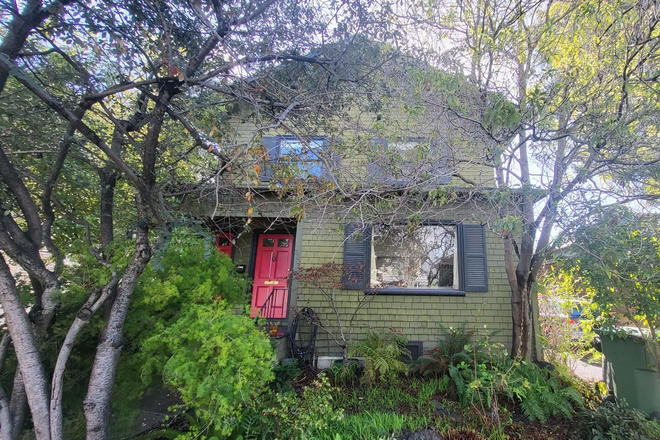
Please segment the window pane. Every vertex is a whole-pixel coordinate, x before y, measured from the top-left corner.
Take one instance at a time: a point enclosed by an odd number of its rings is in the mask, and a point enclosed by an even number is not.
[[[407,226],[398,225],[374,228],[373,249],[374,260],[372,264],[371,283],[372,287],[441,288],[458,288],[456,240],[456,226],[434,225],[423,225],[411,228]]]
[[[304,144],[296,139],[284,139],[280,141],[280,155],[284,160],[283,164],[288,164],[292,169],[295,174],[301,177],[309,177],[313,176],[318,177],[322,176],[323,165],[319,157],[319,153],[325,142],[320,139],[316,139],[309,142],[309,144]]]
[[[379,182],[394,185],[403,185],[412,183],[429,188],[442,184],[450,183],[452,176],[452,168],[450,164],[450,156],[448,148],[437,138],[426,139],[420,138],[409,138],[397,140],[376,140],[373,154],[368,165],[369,179],[374,182]]]
[[[387,146],[399,152],[406,152],[415,150],[415,149],[420,143],[421,142],[413,141],[397,141],[393,142],[389,142]]]
[[[218,240],[218,246],[229,246],[231,243],[228,237],[220,237]]]
[[[262,245],[264,247],[274,247],[274,239],[270,238],[265,238],[264,240],[263,238]]]
[[[289,239],[278,239],[278,242],[277,247],[284,248],[288,248],[289,246]]]

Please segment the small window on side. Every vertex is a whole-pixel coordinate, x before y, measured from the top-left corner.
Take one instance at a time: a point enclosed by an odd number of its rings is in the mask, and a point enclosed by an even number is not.
[[[233,234],[227,233],[218,233],[216,236],[216,246],[220,252],[224,253],[231,258],[232,256],[233,238]]]

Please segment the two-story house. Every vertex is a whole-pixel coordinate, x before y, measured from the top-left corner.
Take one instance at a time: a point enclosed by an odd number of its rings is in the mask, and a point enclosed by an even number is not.
[[[510,289],[506,279],[502,239],[487,226],[495,215],[495,209],[483,194],[495,186],[487,142],[476,135],[474,128],[433,104],[413,109],[391,101],[382,112],[352,112],[333,129],[294,135],[283,126],[261,133],[253,120],[240,114],[233,123],[233,145],[243,146],[240,171],[238,165],[224,176],[232,185],[219,185],[196,200],[194,210],[209,219],[218,236],[217,245],[251,281],[251,315],[262,316],[279,325],[271,334],[279,340],[278,357],[289,357],[289,327],[299,310],[309,306],[317,315],[321,325],[315,344],[315,356],[342,354],[336,339],[340,333],[338,319],[351,326],[357,340],[368,330],[396,328],[406,335],[415,354],[434,346],[441,333],[440,327],[456,327],[465,322],[478,333],[489,332],[492,340],[511,346]],[[309,281],[309,269],[325,266],[326,288]],[[327,272],[329,262],[340,268],[340,272]],[[296,274],[307,273],[304,282]]]

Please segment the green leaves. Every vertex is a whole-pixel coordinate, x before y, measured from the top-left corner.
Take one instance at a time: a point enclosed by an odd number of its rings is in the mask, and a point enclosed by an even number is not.
[[[364,356],[365,360],[365,366],[362,381],[369,384],[382,381],[385,382],[396,380],[401,374],[407,373],[407,366],[400,360],[405,356],[410,354],[406,347],[407,341],[403,335],[392,330],[386,332],[370,332],[365,340],[357,343],[351,349],[351,355]]]
[[[191,409],[203,430],[202,435],[216,434],[221,436],[229,433],[232,417],[236,417],[242,404],[247,402],[273,378],[272,365],[275,359],[269,338],[257,328],[249,316],[235,313],[235,305],[243,305],[245,297],[245,280],[235,272],[232,261],[216,249],[205,246],[205,239],[191,231],[181,228],[175,231],[167,249],[163,251],[158,263],[150,265],[141,276],[126,324],[126,338],[129,342],[118,381],[123,388],[130,384],[139,389],[159,380],[178,391],[187,409]]]
[[[651,330],[647,342],[654,359],[656,367],[660,367],[660,354],[656,329],[660,328],[660,276],[660,244],[656,238],[660,227],[660,218],[656,215],[638,213],[624,207],[613,206],[595,212],[589,222],[577,230],[572,238],[573,243],[563,259],[563,266],[575,266],[575,272],[582,280],[583,285],[590,288],[590,293],[599,317],[598,324],[605,327],[620,325],[633,325]]]
[[[231,417],[238,415],[241,405],[246,403],[274,377],[271,366],[275,359],[269,339],[255,327],[253,320],[245,315],[236,315],[223,301],[208,305],[193,305],[185,310],[171,327],[147,340],[143,347],[146,353],[152,353],[165,361],[161,371],[165,381],[179,391],[184,402],[200,419],[213,426],[215,432],[227,434],[231,431]],[[158,370],[158,366],[152,363],[146,366],[145,370]]]
[[[509,130],[510,131],[517,127],[521,120],[521,116],[517,107],[509,100],[498,94],[492,96],[490,105],[484,110],[484,120],[486,125],[490,126],[493,131]]]

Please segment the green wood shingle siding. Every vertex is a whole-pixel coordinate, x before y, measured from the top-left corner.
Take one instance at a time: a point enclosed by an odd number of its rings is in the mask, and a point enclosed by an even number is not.
[[[455,171],[468,181],[483,186],[494,186],[494,175],[492,167],[480,163],[474,158],[482,158],[485,147],[477,142],[468,145],[464,141],[453,144],[453,151]],[[262,138],[258,135],[256,140],[255,135],[258,131],[257,125],[253,121],[235,117],[229,123],[232,134],[228,137],[231,144],[239,146],[224,151],[231,156],[240,150],[244,156],[246,150],[244,145],[257,146],[252,142]],[[354,175],[356,171],[366,177],[367,164],[354,154],[348,153],[340,165],[353,171],[349,174]],[[403,124],[392,123],[386,124],[392,136],[398,136],[405,137],[416,136],[429,131],[428,127],[418,129],[420,130],[402,129]],[[358,140],[351,137],[355,134],[349,130],[345,130],[340,133],[330,133],[320,130],[312,135],[339,138],[349,146]],[[223,177],[239,185],[245,182],[245,173],[228,173]],[[264,138],[281,135],[291,135],[291,133],[281,129],[279,130],[268,130],[261,133]],[[457,186],[466,186],[467,182],[457,177],[452,177],[450,184]],[[395,114],[389,116],[403,121],[411,117]],[[368,124],[373,115],[366,116],[362,114],[363,124]],[[239,157],[239,163],[235,164],[234,169],[238,168],[240,162],[248,161],[247,157]],[[264,182],[261,187],[269,187],[268,183]],[[359,116],[355,114],[351,115],[355,118]],[[358,182],[362,184],[367,183],[365,178],[365,182]],[[364,155],[358,152],[357,156]]]
[[[357,314],[354,323],[355,338],[359,339],[370,329],[387,329],[391,327],[404,331],[409,340],[422,341],[425,349],[433,347],[442,333],[441,325],[446,328],[459,326],[464,321],[468,321],[468,328],[482,336],[487,329],[491,341],[504,344],[510,350],[512,328],[510,306],[510,291],[505,272],[502,239],[486,228],[486,246],[488,277],[488,290],[481,292],[468,292],[465,297],[402,295],[373,295]],[[316,267],[328,262],[343,263],[344,224],[310,219],[304,221],[300,259],[300,264],[302,268]],[[337,332],[336,318],[321,292],[306,286],[299,286],[297,294],[297,307],[309,306],[319,314],[324,326]],[[365,294],[360,290],[343,290],[337,292],[336,308],[345,324],[349,321],[359,301]],[[328,334],[319,330],[316,355],[336,354],[341,352]],[[452,211],[452,215],[461,220],[460,209]],[[463,212],[465,218],[469,217],[470,212]],[[448,218],[439,214],[438,218]]]

